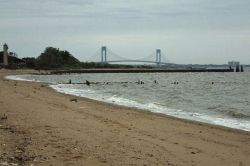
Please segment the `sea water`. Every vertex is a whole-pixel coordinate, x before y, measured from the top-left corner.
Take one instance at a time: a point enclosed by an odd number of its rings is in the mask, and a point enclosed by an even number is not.
[[[175,117],[197,121],[224,126],[243,130],[250,131],[250,69],[242,73],[125,73],[110,73],[88,74],[76,74],[54,75],[33,75],[9,76],[8,79],[14,79],[36,81],[49,83],[51,87],[59,92],[84,97],[115,104],[142,109],[146,111],[161,113]],[[86,80],[90,81],[90,86],[85,84]],[[70,79],[73,84],[68,84]]]

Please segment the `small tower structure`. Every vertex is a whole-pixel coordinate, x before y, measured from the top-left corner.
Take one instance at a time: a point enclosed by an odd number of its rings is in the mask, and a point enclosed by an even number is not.
[[[3,46],[3,62],[4,66],[8,66],[8,45],[5,43]]]

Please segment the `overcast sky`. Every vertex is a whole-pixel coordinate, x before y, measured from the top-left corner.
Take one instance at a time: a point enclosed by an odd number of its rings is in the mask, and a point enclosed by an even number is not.
[[[7,43],[11,51],[18,53],[19,57],[24,57],[31,56],[36,57],[40,55],[47,46],[52,46],[63,50],[67,50],[81,61],[88,60],[91,56],[95,55],[100,47],[104,45],[120,56],[135,59],[139,59],[152,54],[159,47],[170,62],[183,64],[192,63],[206,64],[211,63],[217,64],[226,63],[230,60],[238,60],[244,64],[250,64],[250,0],[0,0],[0,44]]]

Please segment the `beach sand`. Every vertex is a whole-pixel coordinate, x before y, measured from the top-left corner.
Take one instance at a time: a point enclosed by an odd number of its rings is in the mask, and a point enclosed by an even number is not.
[[[53,165],[112,165],[116,166],[121,165],[146,165],[150,166],[154,165],[171,166],[246,166],[250,165],[250,133],[248,132],[183,120],[149,112],[113,105],[91,100],[58,93],[42,83],[25,82],[8,80],[3,79],[5,75],[28,73],[35,72],[27,70],[20,70],[12,71],[1,69],[0,72],[0,165],[42,165],[46,166]],[[77,98],[77,102],[69,101]]]

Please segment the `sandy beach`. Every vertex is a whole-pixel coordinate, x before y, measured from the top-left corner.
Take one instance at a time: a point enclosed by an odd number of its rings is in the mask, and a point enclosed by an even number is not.
[[[250,165],[250,133],[248,132],[183,120],[178,119],[159,114],[114,105],[68,95],[62,94],[56,92],[45,84],[39,83],[5,80],[3,76],[10,75],[28,73],[33,73],[36,71],[12,71],[1,69],[0,72],[0,165],[42,165],[46,166],[53,165],[111,165],[115,166],[122,165],[134,165],[151,166],[155,165],[164,166],[245,166]]]

